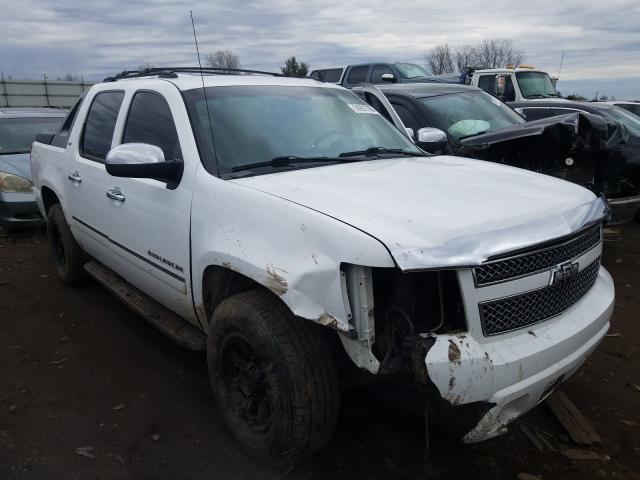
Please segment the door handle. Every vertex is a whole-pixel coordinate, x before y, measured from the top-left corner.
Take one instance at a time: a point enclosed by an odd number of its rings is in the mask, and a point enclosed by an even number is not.
[[[75,171],[68,175],[68,179],[73,182],[78,184],[81,183],[82,183],[82,179],[77,171]]]
[[[109,190],[106,192],[106,196],[111,199],[122,202],[126,201],[125,200],[125,196],[121,191],[119,187],[115,187],[114,189]]]

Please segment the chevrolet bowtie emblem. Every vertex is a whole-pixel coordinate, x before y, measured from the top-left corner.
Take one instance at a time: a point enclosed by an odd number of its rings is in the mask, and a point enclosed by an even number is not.
[[[579,266],[578,262],[573,263],[567,262],[554,267],[551,271],[551,278],[550,285],[555,285],[566,281],[575,276],[578,272]]]

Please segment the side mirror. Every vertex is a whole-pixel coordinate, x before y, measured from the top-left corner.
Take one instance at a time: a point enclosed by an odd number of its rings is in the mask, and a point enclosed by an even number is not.
[[[141,143],[127,143],[112,148],[108,153],[105,160],[106,170],[109,174],[116,177],[139,178],[147,178],[160,179],[166,181],[168,189],[173,189],[178,185],[183,173],[183,162],[180,160],[175,160],[165,161],[164,155],[162,149],[153,145]]]
[[[438,143],[447,142],[447,137],[446,133],[439,129],[428,127],[418,129],[418,142],[423,143]]]
[[[384,73],[386,74],[382,74],[381,78],[383,81],[384,82],[394,83],[396,82],[396,78],[393,74],[389,73]]]
[[[447,146],[448,140],[447,134],[440,129],[428,127],[426,128],[420,128],[417,133],[417,144],[425,150],[431,153],[439,154],[443,152]]]
[[[414,131],[413,129],[409,127],[405,127],[405,131],[408,137],[412,139],[412,141],[415,137]]]

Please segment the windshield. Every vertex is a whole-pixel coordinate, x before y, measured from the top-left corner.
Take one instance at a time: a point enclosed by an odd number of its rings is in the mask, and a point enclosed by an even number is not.
[[[521,93],[524,98],[537,98],[560,97],[547,73],[541,72],[517,72],[516,77]]]
[[[432,75],[425,69],[419,65],[410,63],[395,63],[394,66],[398,71],[401,77],[406,79],[426,77],[431,77]]]
[[[614,107],[610,108],[602,109],[602,114],[614,120],[623,124],[627,129],[631,135],[636,137],[640,137],[640,118],[633,114],[619,107]]]
[[[424,112],[430,125],[444,131],[455,141],[470,137],[503,129],[517,124],[524,123],[523,119],[515,112],[499,100],[483,91],[470,91],[461,93],[422,98],[421,101],[425,107]]]
[[[0,155],[22,153],[26,153],[30,152],[32,144],[37,134],[42,133],[52,134],[57,132],[60,125],[64,119],[63,117],[21,117],[19,118],[6,118],[0,119]]]
[[[376,147],[384,149],[398,149],[419,155],[423,153],[404,135],[356,95],[348,91],[340,89],[297,86],[227,86],[223,87],[208,87],[206,91],[212,123],[213,136],[210,131],[207,111],[202,88],[184,92],[201,152],[205,148],[203,159],[212,158],[213,148],[220,175],[224,175],[242,168],[281,157],[320,158],[339,160],[341,153],[360,151]]]

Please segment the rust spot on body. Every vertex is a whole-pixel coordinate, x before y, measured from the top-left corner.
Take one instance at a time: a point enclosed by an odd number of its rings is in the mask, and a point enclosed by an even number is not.
[[[267,265],[266,270],[267,276],[268,274],[266,285],[272,291],[280,296],[284,295],[288,289],[288,284],[285,278],[279,274],[276,270],[279,270],[286,273],[286,271],[282,269],[276,267],[272,265]]]
[[[453,340],[449,339],[449,343],[448,356],[449,361],[455,363],[459,365],[461,362],[461,353],[459,348]]]
[[[347,332],[350,330],[346,327],[340,322],[332,316],[326,313],[324,313],[315,320],[318,324],[340,331]]]

